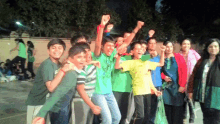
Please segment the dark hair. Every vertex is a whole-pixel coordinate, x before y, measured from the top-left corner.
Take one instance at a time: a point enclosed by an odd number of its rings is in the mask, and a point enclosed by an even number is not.
[[[192,41],[190,38],[187,38],[183,40],[180,42],[180,45],[182,45],[182,43],[186,40],[188,40],[190,43],[191,45]]]
[[[144,40],[140,40],[140,43],[143,44],[147,45],[147,42]]]
[[[0,62],[0,67],[3,63],[5,62]]]
[[[133,42],[131,45],[131,50],[133,50],[134,49],[136,44],[140,44],[141,46],[141,42],[139,41],[135,41],[137,42]]]
[[[20,42],[18,43],[23,43],[25,45],[24,41],[22,39],[18,38],[14,40]]]
[[[90,45],[89,44],[84,42],[79,42],[81,43],[76,43],[74,46],[82,47],[84,50],[87,49],[91,50],[90,49]]]
[[[152,37],[147,39],[147,43],[149,43],[149,41],[153,39],[157,42],[157,41],[156,37]]]
[[[84,33],[80,32],[81,33],[78,33],[74,36],[71,38],[70,42],[72,46],[77,43],[78,40],[82,38],[85,38],[85,40],[88,41],[86,42],[90,44],[90,38],[86,35]]]
[[[51,46],[52,46],[56,44],[62,45],[65,51],[66,47],[66,45],[64,41],[60,39],[56,38],[55,38],[51,40],[50,41],[47,45],[48,50]]]
[[[204,47],[202,58],[205,59],[209,58],[210,54],[209,56],[208,50],[208,46],[214,42],[217,42],[220,48],[220,40],[216,38],[212,38],[210,39],[209,39],[206,41],[205,48]],[[220,55],[220,53],[217,54]]]
[[[102,43],[103,47],[107,42],[115,43],[116,40],[112,37],[110,36],[105,36],[104,38],[103,36]]]
[[[27,45],[28,45],[28,43],[30,48],[34,48],[34,46],[33,42],[29,41],[27,41]]]
[[[6,59],[6,63],[10,63],[12,61],[10,59]]]
[[[69,51],[69,57],[73,57],[78,54],[82,52],[86,53],[85,49],[83,47],[79,46],[74,46],[70,48]]]
[[[172,43],[173,47],[174,46],[174,42],[170,41],[164,41],[163,44],[165,47],[168,43]]]

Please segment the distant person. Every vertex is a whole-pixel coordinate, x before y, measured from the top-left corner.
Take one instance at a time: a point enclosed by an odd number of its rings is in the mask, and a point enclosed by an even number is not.
[[[184,57],[187,67],[187,82],[188,84],[188,80],[191,75],[195,65],[196,65],[197,62],[201,57],[195,50],[191,49],[191,41],[192,43],[191,39],[187,38],[188,39],[184,39],[181,43],[181,47],[180,54]],[[187,102],[188,100],[184,102],[184,122],[186,122],[187,116],[187,105],[189,106],[189,110],[190,114],[189,121],[190,124],[193,123],[194,123],[195,115],[193,108],[194,108],[194,104],[191,103],[193,102]],[[187,91],[186,93],[186,97],[188,97]],[[186,88],[188,87],[187,85]]]
[[[81,33],[78,33],[71,38],[70,42],[73,47],[75,43],[84,42],[89,43],[90,45],[91,41],[90,43],[90,38],[86,35],[85,34],[80,32]]]
[[[28,79],[28,75],[26,74],[25,63],[27,57],[26,52],[26,47],[24,41],[21,39],[15,39],[16,45],[16,47],[10,50],[10,54],[12,51],[18,50],[18,56],[17,56],[11,61],[10,66],[10,70],[13,70],[13,65],[14,63],[18,63],[19,61],[21,62],[21,66],[22,72],[24,76],[24,79]],[[13,72],[12,72],[13,74],[15,73]]]
[[[27,42],[28,49],[27,54],[28,52],[28,70],[31,74],[31,78],[34,79],[35,75],[33,69],[33,64],[35,60],[35,56],[34,58],[35,53],[34,46],[32,42],[30,41]]]

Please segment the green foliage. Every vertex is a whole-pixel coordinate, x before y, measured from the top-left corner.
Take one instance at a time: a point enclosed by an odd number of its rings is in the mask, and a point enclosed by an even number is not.
[[[0,0],[0,27],[7,27],[10,23],[10,22],[13,17],[14,13],[13,14],[13,9],[9,7],[9,3],[8,5],[7,0]]]

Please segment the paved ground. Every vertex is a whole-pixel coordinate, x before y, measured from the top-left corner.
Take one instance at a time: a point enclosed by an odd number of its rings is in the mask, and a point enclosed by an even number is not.
[[[29,92],[33,85],[33,82],[24,82],[16,81],[14,82],[4,83],[0,83],[0,124],[26,124],[26,110],[25,101]],[[202,124],[202,115],[199,104],[197,102],[196,105],[196,109],[197,117],[195,121],[195,124]]]

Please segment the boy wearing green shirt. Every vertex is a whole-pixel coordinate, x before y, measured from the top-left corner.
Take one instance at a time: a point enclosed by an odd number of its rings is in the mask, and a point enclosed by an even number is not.
[[[69,122],[70,114],[69,107],[72,99],[75,94],[76,85],[77,81],[77,77],[80,72],[81,74],[81,71],[80,71],[84,66],[85,62],[85,58],[86,52],[82,47],[76,46],[71,48],[70,48],[69,52],[68,61],[69,62],[75,65],[75,71],[71,70],[66,73],[58,87],[56,89],[51,95],[45,103],[38,113],[36,118],[34,119],[33,124],[39,123],[42,124],[44,123],[44,119],[47,113],[50,112],[51,120],[51,124],[68,124]]]
[[[142,57],[143,53],[142,47],[140,42],[135,42],[131,44],[131,51],[133,58],[133,60],[131,60],[125,61],[120,64],[120,56],[118,55],[115,65],[115,68],[118,69],[122,69],[124,73],[125,72],[127,71],[131,74],[132,80],[132,87],[134,96],[135,108],[135,113],[136,115],[133,123],[137,124],[141,124],[143,122],[147,124],[149,123],[150,106],[151,92],[155,93],[158,96],[162,94],[162,93],[155,88],[152,82],[150,70],[154,70],[157,66],[163,66],[164,64],[164,55],[165,47],[161,47],[161,51],[162,50],[160,62],[158,63],[147,61],[142,61],[140,58]]]
[[[53,92],[59,84],[61,80],[64,75],[64,72],[68,71],[73,68],[68,64],[64,65],[62,68],[62,70],[58,71],[60,64],[59,60],[60,58],[63,54],[66,47],[65,42],[59,39],[52,39],[47,45],[48,50],[49,58],[42,62],[38,69],[35,79],[33,87],[29,93],[28,97],[26,101],[27,109],[27,124],[31,124],[31,123],[33,119],[46,101],[47,96],[49,96],[50,92]]]

